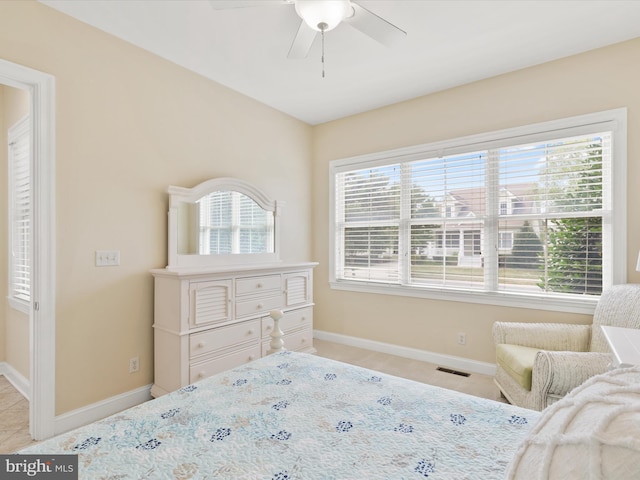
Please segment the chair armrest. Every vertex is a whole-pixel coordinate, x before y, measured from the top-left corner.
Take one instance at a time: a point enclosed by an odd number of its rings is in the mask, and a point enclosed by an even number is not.
[[[494,344],[512,344],[535,348],[543,350],[588,352],[592,325],[555,324],[551,323],[527,323],[495,322],[493,326],[493,332]]]
[[[547,394],[562,397],[591,377],[606,372],[609,368],[612,358],[610,353],[590,352],[544,351],[540,351],[536,356],[533,369],[532,388],[536,385],[542,389],[543,399]]]

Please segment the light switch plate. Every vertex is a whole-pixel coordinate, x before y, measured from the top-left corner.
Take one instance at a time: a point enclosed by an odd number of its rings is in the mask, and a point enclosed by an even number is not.
[[[95,266],[120,266],[120,251],[114,250],[110,250],[108,251],[104,250],[100,250],[95,252]]]

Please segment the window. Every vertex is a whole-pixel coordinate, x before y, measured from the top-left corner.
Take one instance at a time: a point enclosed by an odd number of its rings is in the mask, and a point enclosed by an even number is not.
[[[331,162],[332,198],[332,260],[331,285],[335,288],[421,296],[585,312],[591,311],[600,293],[611,284],[626,282],[625,229],[626,110],[622,109],[394,151]]]
[[[500,231],[502,232],[498,232],[499,237],[498,238],[498,250],[511,250],[513,247],[513,231],[504,232]]]
[[[31,266],[30,256],[31,210],[30,138],[30,120],[26,117],[8,130],[8,157],[9,193],[8,203],[9,207],[8,217],[9,229],[9,289],[8,296],[11,307],[28,313],[30,308],[30,278]]]

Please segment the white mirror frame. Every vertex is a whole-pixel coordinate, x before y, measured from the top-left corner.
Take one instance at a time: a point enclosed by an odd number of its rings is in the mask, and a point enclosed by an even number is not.
[[[248,182],[236,178],[225,177],[208,180],[192,188],[169,186],[167,190],[170,196],[168,218],[168,264],[166,269],[173,270],[187,268],[197,268],[223,266],[277,263],[280,262],[280,248],[279,219],[283,203],[282,201],[273,200],[262,191]],[[273,212],[274,218],[274,253],[213,255],[180,254],[178,247],[178,212],[180,204],[184,202],[193,203],[206,195],[218,191],[234,191],[239,192],[251,198],[265,211]]]

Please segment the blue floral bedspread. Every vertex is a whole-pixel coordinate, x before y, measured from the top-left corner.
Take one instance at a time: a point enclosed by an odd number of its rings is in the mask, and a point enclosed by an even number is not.
[[[23,450],[23,454],[78,453],[80,479],[234,479],[299,480],[448,479],[501,479],[521,439],[540,415],[536,412],[419,383],[307,354],[282,352],[222,373],[120,413]]]

